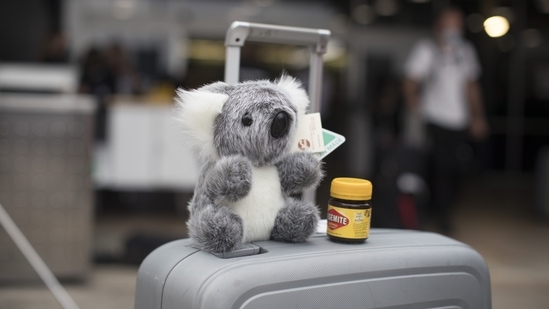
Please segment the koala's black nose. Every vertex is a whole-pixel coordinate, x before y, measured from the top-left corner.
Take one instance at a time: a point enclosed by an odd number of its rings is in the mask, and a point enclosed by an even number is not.
[[[282,112],[277,113],[274,118],[271,125],[271,129],[270,133],[272,137],[276,138],[280,138],[286,135],[288,132],[290,125],[290,121],[291,119],[288,113],[282,111]]]

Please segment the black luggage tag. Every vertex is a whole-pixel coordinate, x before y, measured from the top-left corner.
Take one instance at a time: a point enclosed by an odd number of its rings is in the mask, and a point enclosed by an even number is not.
[[[242,244],[238,247],[233,250],[228,252],[218,253],[211,253],[214,255],[218,257],[223,259],[240,257],[256,255],[260,253],[261,253],[261,247],[256,245],[252,243],[244,243],[246,244]]]

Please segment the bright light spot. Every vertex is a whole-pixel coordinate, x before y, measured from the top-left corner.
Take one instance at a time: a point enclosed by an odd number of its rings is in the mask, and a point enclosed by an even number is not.
[[[487,34],[491,37],[500,37],[504,35],[508,32],[509,28],[509,24],[508,20],[504,17],[500,16],[494,16],[487,18],[484,22],[484,28]]]

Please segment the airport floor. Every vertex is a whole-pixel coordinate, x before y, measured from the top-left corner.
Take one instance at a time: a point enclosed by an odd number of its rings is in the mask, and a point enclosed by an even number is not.
[[[536,214],[533,208],[535,182],[532,176],[503,177],[502,175],[491,175],[465,184],[455,215],[455,228],[451,236],[470,245],[482,254],[486,260],[490,270],[492,285],[492,297],[493,309],[529,308],[549,308],[549,221]],[[132,308],[134,304],[134,295],[137,267],[113,263],[95,265],[89,280],[84,284],[69,284],[65,286],[80,308]],[[46,288],[38,284],[13,286],[0,284],[0,309],[37,308],[61,308]],[[132,224],[143,224],[142,219],[123,225],[107,221],[98,225],[99,241],[108,239],[109,231],[128,229]],[[178,220],[158,218],[146,221],[150,229],[156,226],[176,231],[181,228]]]

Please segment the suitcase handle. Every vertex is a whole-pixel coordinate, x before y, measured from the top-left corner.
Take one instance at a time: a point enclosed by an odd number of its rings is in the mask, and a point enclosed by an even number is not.
[[[327,30],[264,24],[235,21],[231,25],[227,31],[225,42],[226,49],[225,72],[225,82],[232,84],[238,83],[239,78],[240,56],[240,48],[245,44],[246,40],[262,42],[309,46],[311,50],[309,80],[309,94],[311,102],[309,109],[310,112],[320,112],[320,105],[323,63],[322,58],[323,54],[326,53],[327,45],[331,32]]]

